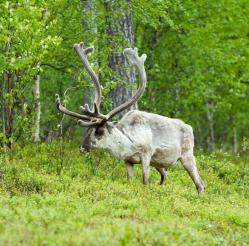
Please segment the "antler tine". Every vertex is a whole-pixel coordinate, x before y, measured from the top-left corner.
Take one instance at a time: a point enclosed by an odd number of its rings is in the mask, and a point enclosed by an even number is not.
[[[83,105],[85,106],[80,106],[80,110],[87,115],[91,117],[99,118],[103,120],[107,120],[107,116],[103,114],[102,115],[99,111],[99,108],[95,102],[94,103],[92,112],[90,109],[88,104]]]
[[[82,115],[75,112],[70,111],[64,107],[61,103],[60,98],[58,94],[55,95],[56,100],[55,101],[57,105],[58,110],[67,115],[80,119],[79,121],[78,119],[78,124],[84,127],[88,127],[96,125],[98,125],[103,122],[103,119],[98,118],[94,117],[91,117],[86,115]]]
[[[93,126],[98,125],[103,122],[101,121],[103,120],[98,119],[95,121],[87,122],[82,120],[78,120],[78,124],[83,127],[89,127]]]
[[[93,110],[91,111],[88,104],[84,104],[86,105],[79,108],[83,111],[83,114],[76,113],[69,110],[61,104],[60,98],[58,94],[56,94],[56,102],[58,110],[67,115],[80,119],[79,122],[80,126],[88,127],[100,124],[105,121],[106,121],[107,117],[99,112],[99,109],[102,97],[101,94],[101,89],[99,81],[97,76],[94,72],[89,63],[87,59],[87,54],[88,54],[93,51],[93,47],[84,48],[84,44],[82,41],[80,44],[76,44],[75,43],[74,48],[76,52],[80,58],[84,66],[91,77],[95,86],[95,97],[94,101]]]
[[[94,83],[95,87],[95,97],[93,106],[93,110],[91,111],[88,104],[84,104],[86,105],[79,108],[83,111],[84,115],[74,112],[70,111],[65,107],[61,104],[60,99],[58,94],[56,94],[56,100],[57,108],[63,113],[76,118],[80,119],[78,122],[81,126],[88,127],[101,124],[111,119],[113,116],[131,106],[141,97],[145,90],[147,80],[144,65],[146,59],[146,55],[144,54],[139,58],[137,48],[131,49],[133,48],[128,48],[124,50],[124,54],[130,63],[136,67],[139,73],[141,82],[139,87],[137,91],[133,97],[126,102],[115,108],[110,112],[106,115],[101,114],[99,110],[100,105],[102,97],[101,92],[100,84],[97,76],[92,69],[87,59],[87,55],[94,49],[91,47],[84,49],[84,43],[82,42],[79,44],[75,44],[74,47],[84,66],[91,77]]]
[[[91,77],[95,86],[95,97],[94,102],[97,106],[99,109],[100,105],[102,96],[101,95],[101,89],[99,81],[97,76],[91,67],[87,58],[87,55],[94,50],[93,47],[84,48],[84,44],[82,41],[80,44],[76,44],[75,43],[74,48],[76,52],[80,58],[84,66],[88,73]],[[85,112],[87,115],[89,111],[87,111],[87,109],[83,107],[84,112]],[[90,112],[92,114],[96,112]]]
[[[133,97],[126,102],[115,108],[110,112],[107,115],[107,120],[111,119],[114,116],[118,113],[128,108],[136,102],[143,94],[145,90],[147,81],[146,74],[144,66],[144,63],[147,57],[146,54],[143,54],[140,58],[138,55],[138,50],[137,48],[131,49],[133,48],[128,48],[124,49],[124,54],[130,64],[135,66],[139,72],[141,83],[137,91]]]
[[[63,113],[68,115],[79,119],[84,120],[90,121],[92,119],[88,116],[79,114],[79,113],[74,112],[70,111],[64,107],[61,103],[60,98],[58,94],[55,95],[55,100],[58,110],[62,112]]]

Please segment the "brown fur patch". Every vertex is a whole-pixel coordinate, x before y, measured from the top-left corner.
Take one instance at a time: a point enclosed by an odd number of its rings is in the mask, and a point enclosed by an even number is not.
[[[183,129],[182,127],[181,130],[183,134],[182,151],[182,153],[189,151],[187,150],[192,150],[194,146],[194,139],[193,132],[191,127],[186,125]]]
[[[154,151],[153,158],[156,159],[161,159],[164,155],[165,150],[164,152],[164,150],[160,148],[156,148],[155,153]]]
[[[144,123],[145,120],[144,119],[141,115],[137,114],[133,114],[135,115],[132,115],[130,123],[131,126],[133,126],[137,124],[141,124]]]
[[[118,123],[115,127],[121,131],[122,132],[123,132],[124,126],[122,123]]]

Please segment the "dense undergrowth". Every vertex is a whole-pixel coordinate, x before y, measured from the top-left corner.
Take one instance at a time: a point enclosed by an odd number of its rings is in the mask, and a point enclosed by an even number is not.
[[[13,153],[1,156],[0,163],[0,245],[249,245],[249,159],[240,157],[234,158],[223,152],[212,154],[197,153],[197,160],[199,169],[206,186],[205,195],[198,196],[192,181],[180,164],[171,168],[165,186],[158,185],[160,179],[158,173],[152,169],[149,186],[141,185],[141,170],[138,164],[135,169],[136,178],[132,181],[127,183],[125,169],[123,163],[104,151],[95,151],[91,154],[83,155],[78,152],[77,148],[69,143],[65,145],[63,159],[61,163],[58,143],[27,146],[23,148],[16,148]]]

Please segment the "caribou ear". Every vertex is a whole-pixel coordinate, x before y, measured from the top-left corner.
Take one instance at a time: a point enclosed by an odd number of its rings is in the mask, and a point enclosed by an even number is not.
[[[105,133],[104,132],[105,127],[103,126],[99,126],[98,128],[97,126],[95,133],[100,136],[101,136]]]

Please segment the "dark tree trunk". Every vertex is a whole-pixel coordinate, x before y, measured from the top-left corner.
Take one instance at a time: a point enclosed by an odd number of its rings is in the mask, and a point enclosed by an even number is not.
[[[129,67],[125,60],[123,53],[123,49],[126,47],[134,47],[134,35],[132,25],[132,17],[129,0],[120,1],[116,0],[105,0],[106,21],[108,40],[111,52],[109,56],[109,65],[113,71],[112,80],[117,82],[117,86],[111,93],[113,107],[116,107],[126,101],[131,97],[133,92],[135,88],[135,74],[134,69]],[[137,105],[135,105],[131,108],[137,108]],[[122,112],[121,115],[122,115],[126,112]]]
[[[230,121],[232,124],[232,150],[234,155],[236,155],[238,152],[238,143],[237,136],[236,121],[235,117],[231,114],[230,115]]]
[[[2,77],[1,94],[1,110],[2,126],[2,132],[4,137],[6,136],[6,132],[5,115],[5,80],[3,75]],[[6,143],[4,138],[2,144],[3,148],[3,151],[6,152]]]
[[[235,125],[233,128],[233,135],[232,133],[233,137],[233,153],[235,156],[238,152],[238,145],[237,134],[237,130]]]
[[[6,134],[7,138],[10,138],[12,136],[13,128],[14,113],[14,109],[13,95],[12,96],[14,86],[13,82],[13,78],[12,74],[8,73],[6,75],[7,86],[7,90],[8,96],[7,103],[5,106],[5,114],[6,120],[5,118],[6,124]]]
[[[83,14],[84,18],[82,19],[83,33],[83,42],[88,46],[94,41],[90,39],[93,33],[96,38],[97,34],[97,27],[95,18],[96,16],[95,8],[93,0],[81,0],[81,3],[83,7]],[[95,89],[92,87],[88,86],[84,88],[83,95],[83,105],[88,104],[91,109],[93,106],[94,97]],[[86,129],[87,128],[83,128],[83,138],[85,137]],[[94,62],[97,66],[98,63],[96,58],[95,58]],[[88,76],[84,79],[87,81],[90,81]]]
[[[13,132],[14,112],[14,97],[13,93],[14,83],[14,74],[9,71],[4,70],[6,71],[3,71],[2,92],[2,122],[3,120],[2,125],[3,133],[6,139],[3,141],[7,140],[7,145],[11,148],[11,141],[8,141],[11,137]],[[11,38],[10,36],[6,44],[5,51],[5,52],[9,52],[11,47]],[[4,150],[5,151],[6,150],[5,145],[6,147],[6,143],[3,144]]]
[[[83,42],[88,46],[94,41],[90,39],[94,35],[90,35],[92,34],[97,35],[97,27],[95,17],[96,16],[94,2],[93,4],[93,0],[81,0],[81,3],[83,7],[83,13],[84,17],[82,21],[83,31]],[[91,108],[93,107],[94,95],[94,88],[90,87],[86,87],[84,88],[83,97],[83,105],[87,103],[90,107]],[[94,63],[97,64],[97,60],[95,58]],[[87,76],[86,80],[89,81],[89,79]]]

